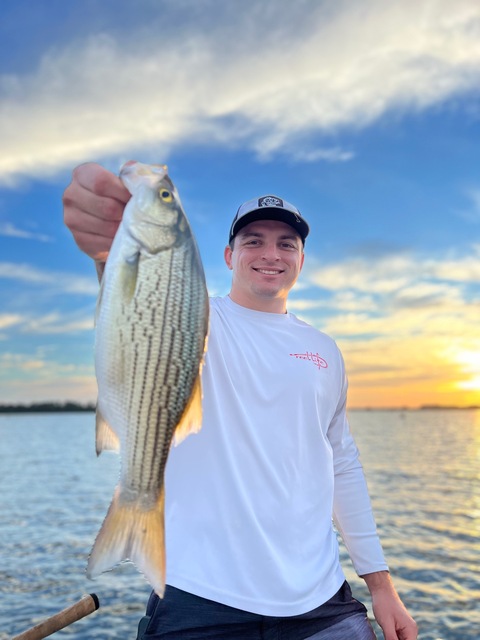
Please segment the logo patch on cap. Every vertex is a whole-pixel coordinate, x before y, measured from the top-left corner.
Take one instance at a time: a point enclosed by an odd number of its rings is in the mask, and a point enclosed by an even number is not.
[[[260,198],[258,201],[258,206],[261,207],[283,207],[283,200],[274,196],[267,196]]]

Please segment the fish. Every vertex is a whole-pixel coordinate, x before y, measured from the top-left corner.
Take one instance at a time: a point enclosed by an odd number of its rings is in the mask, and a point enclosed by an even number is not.
[[[120,453],[120,477],[112,501],[88,559],[87,577],[94,578],[125,560],[130,560],[143,575],[159,596],[163,598],[166,570],[164,510],[165,500],[164,475],[170,448],[201,428],[202,416],[201,370],[207,346],[209,302],[204,272],[197,244],[176,189],[165,165],[151,165],[130,161],[122,166],[119,176],[132,195],[112,244],[101,281],[95,317],[95,368],[98,390],[96,417],[96,455],[108,449]]]

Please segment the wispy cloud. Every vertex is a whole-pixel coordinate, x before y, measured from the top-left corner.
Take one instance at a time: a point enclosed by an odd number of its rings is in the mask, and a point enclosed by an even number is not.
[[[0,221],[0,236],[8,237],[12,237],[29,240],[36,240],[42,242],[52,242],[53,238],[45,234],[29,231],[15,227],[12,223],[7,222],[1,223]]]
[[[92,331],[94,327],[94,318],[92,313],[86,315],[77,312],[65,314],[55,312],[42,316],[38,316],[25,322],[22,328],[22,332],[40,335],[51,334],[73,334],[86,331]]]
[[[90,311],[77,310],[65,312],[56,311],[43,314],[37,312],[33,314],[0,314],[0,340],[12,339],[14,335],[17,337],[22,334],[27,334],[39,336],[52,335],[74,335],[80,333],[93,331],[94,327],[94,314]]]
[[[384,295],[397,293],[405,298],[408,292],[409,297],[424,297],[427,293],[431,299],[433,292],[445,291],[445,285],[434,284],[453,282],[468,284],[478,284],[480,280],[480,245],[473,245],[469,255],[454,256],[446,255],[437,258],[413,256],[407,253],[400,253],[375,257],[353,257],[338,263],[334,263],[317,268],[306,266],[305,273],[307,279],[316,286],[331,291],[345,290]]]
[[[122,156],[140,148],[162,148],[162,157],[176,144],[204,142],[226,145],[243,144],[264,158],[312,132],[330,134],[346,129],[366,126],[390,111],[418,111],[437,104],[457,94],[477,89],[480,78],[479,4],[474,0],[386,3],[381,0],[344,0],[333,5],[314,1],[263,3],[248,1],[223,8],[217,19],[218,2],[203,2],[201,12],[193,1],[184,3],[177,9],[167,3],[150,27],[119,37],[104,32],[45,53],[35,71],[26,76],[1,76],[0,179],[6,185],[20,175],[43,176],[92,157]],[[297,150],[299,160],[347,161],[350,151],[326,144],[317,149]],[[169,20],[168,7],[179,14],[183,20]],[[199,21],[208,23],[208,30],[198,28]]]
[[[305,163],[314,162],[321,160],[328,162],[346,162],[352,160],[355,156],[355,152],[338,147],[322,148],[309,150],[308,145],[298,144],[292,148],[286,147],[282,152],[288,157],[291,162]],[[270,160],[272,156],[271,153],[263,156],[263,159]],[[278,155],[278,150],[275,150],[275,155]]]
[[[465,195],[468,201],[468,206],[458,212],[459,216],[470,222],[476,223],[480,223],[480,187],[475,187],[467,190]]]
[[[0,280],[5,279],[14,280],[29,284],[42,285],[58,293],[89,295],[94,296],[98,295],[98,283],[93,273],[91,278],[79,276],[78,275],[41,269],[31,265],[23,263],[0,262]]]
[[[16,314],[0,314],[0,330],[8,328],[17,325],[23,321],[23,316]]]

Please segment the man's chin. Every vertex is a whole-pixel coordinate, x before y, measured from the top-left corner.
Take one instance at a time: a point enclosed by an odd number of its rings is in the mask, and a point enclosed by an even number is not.
[[[282,290],[278,287],[258,287],[253,290],[255,295],[261,298],[266,299],[273,299],[281,297],[281,292]]]

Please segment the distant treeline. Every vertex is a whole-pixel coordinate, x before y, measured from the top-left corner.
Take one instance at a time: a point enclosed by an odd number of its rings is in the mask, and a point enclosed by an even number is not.
[[[40,402],[42,403],[20,404],[0,404],[0,413],[48,413],[71,412],[94,412],[96,408],[94,404],[80,404],[73,402]],[[436,410],[463,410],[480,409],[479,405],[464,407],[433,405],[424,405],[416,409],[411,409],[404,407],[397,407],[373,408],[369,407],[361,408],[352,408],[351,411],[395,411]]]
[[[398,412],[438,410],[442,411],[447,410],[476,410],[480,409],[480,405],[463,406],[445,405],[427,404],[429,405],[422,405],[416,408],[402,407],[362,407],[351,408],[350,411],[383,411]]]
[[[423,405],[419,408],[422,410],[459,410],[457,409],[472,410],[472,409],[476,410],[480,409],[480,405],[475,405],[460,407],[452,405],[453,406],[443,405],[435,405]]]
[[[88,412],[95,411],[95,405],[91,404],[82,405],[77,403],[71,402],[58,403],[56,402],[40,402],[42,403],[20,404],[8,404],[0,405],[0,413],[44,413],[67,412]]]

